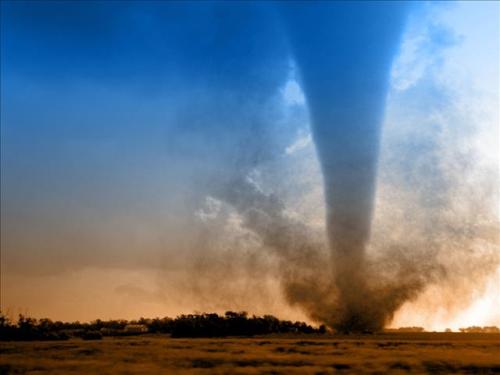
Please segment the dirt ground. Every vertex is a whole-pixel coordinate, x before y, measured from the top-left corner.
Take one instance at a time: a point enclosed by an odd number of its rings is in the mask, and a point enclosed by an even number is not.
[[[394,333],[388,334],[361,336],[269,336],[253,338],[199,339],[174,339],[160,335],[147,335],[117,338],[106,338],[100,341],[85,341],[77,339],[61,342],[0,342],[0,374],[247,374],[327,374],[340,372],[357,373],[500,373],[500,334],[424,333]]]

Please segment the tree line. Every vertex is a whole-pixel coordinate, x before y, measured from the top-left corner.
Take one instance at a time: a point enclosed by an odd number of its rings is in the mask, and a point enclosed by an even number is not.
[[[249,336],[277,333],[299,333],[308,334],[317,333],[321,334],[327,331],[323,325],[318,328],[313,327],[303,322],[294,322],[286,320],[282,320],[270,315],[249,317],[246,312],[235,312],[229,311],[222,315],[210,313],[181,315],[175,318],[155,318],[151,319],[143,318],[136,320],[109,320],[105,321],[98,319],[88,323],[53,321],[49,319],[36,319],[19,315],[18,322],[13,322],[0,312],[0,340],[18,341],[33,340],[66,340],[72,337],[79,337],[87,340],[100,339],[104,336],[119,336],[134,335],[146,333],[157,333],[168,334],[172,337],[204,337]]]

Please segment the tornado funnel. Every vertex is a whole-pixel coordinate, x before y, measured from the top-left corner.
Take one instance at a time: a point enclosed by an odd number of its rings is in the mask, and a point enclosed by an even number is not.
[[[284,17],[287,23],[291,46],[310,113],[313,135],[322,171],[327,212],[327,230],[331,249],[336,282],[339,293],[339,310],[332,313],[335,328],[340,330],[359,331],[380,329],[383,318],[366,305],[372,303],[365,276],[364,253],[369,238],[376,177],[376,171],[380,132],[393,57],[397,49],[404,21],[406,5],[400,2],[292,2],[283,4]]]

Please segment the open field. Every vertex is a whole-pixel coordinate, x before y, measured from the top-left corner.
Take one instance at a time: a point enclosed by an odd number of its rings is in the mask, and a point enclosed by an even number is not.
[[[340,372],[365,373],[500,373],[500,334],[426,333],[393,333],[367,336],[292,335],[288,336],[266,336],[254,338],[196,339],[174,339],[161,335],[149,335],[115,338],[106,338],[100,341],[85,341],[78,339],[60,342],[0,342],[0,374],[166,374],[326,374]]]

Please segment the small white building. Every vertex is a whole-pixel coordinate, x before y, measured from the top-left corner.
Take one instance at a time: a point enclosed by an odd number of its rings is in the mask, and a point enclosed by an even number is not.
[[[124,327],[124,332],[129,333],[147,333],[148,331],[148,327],[142,324],[129,324]]]

